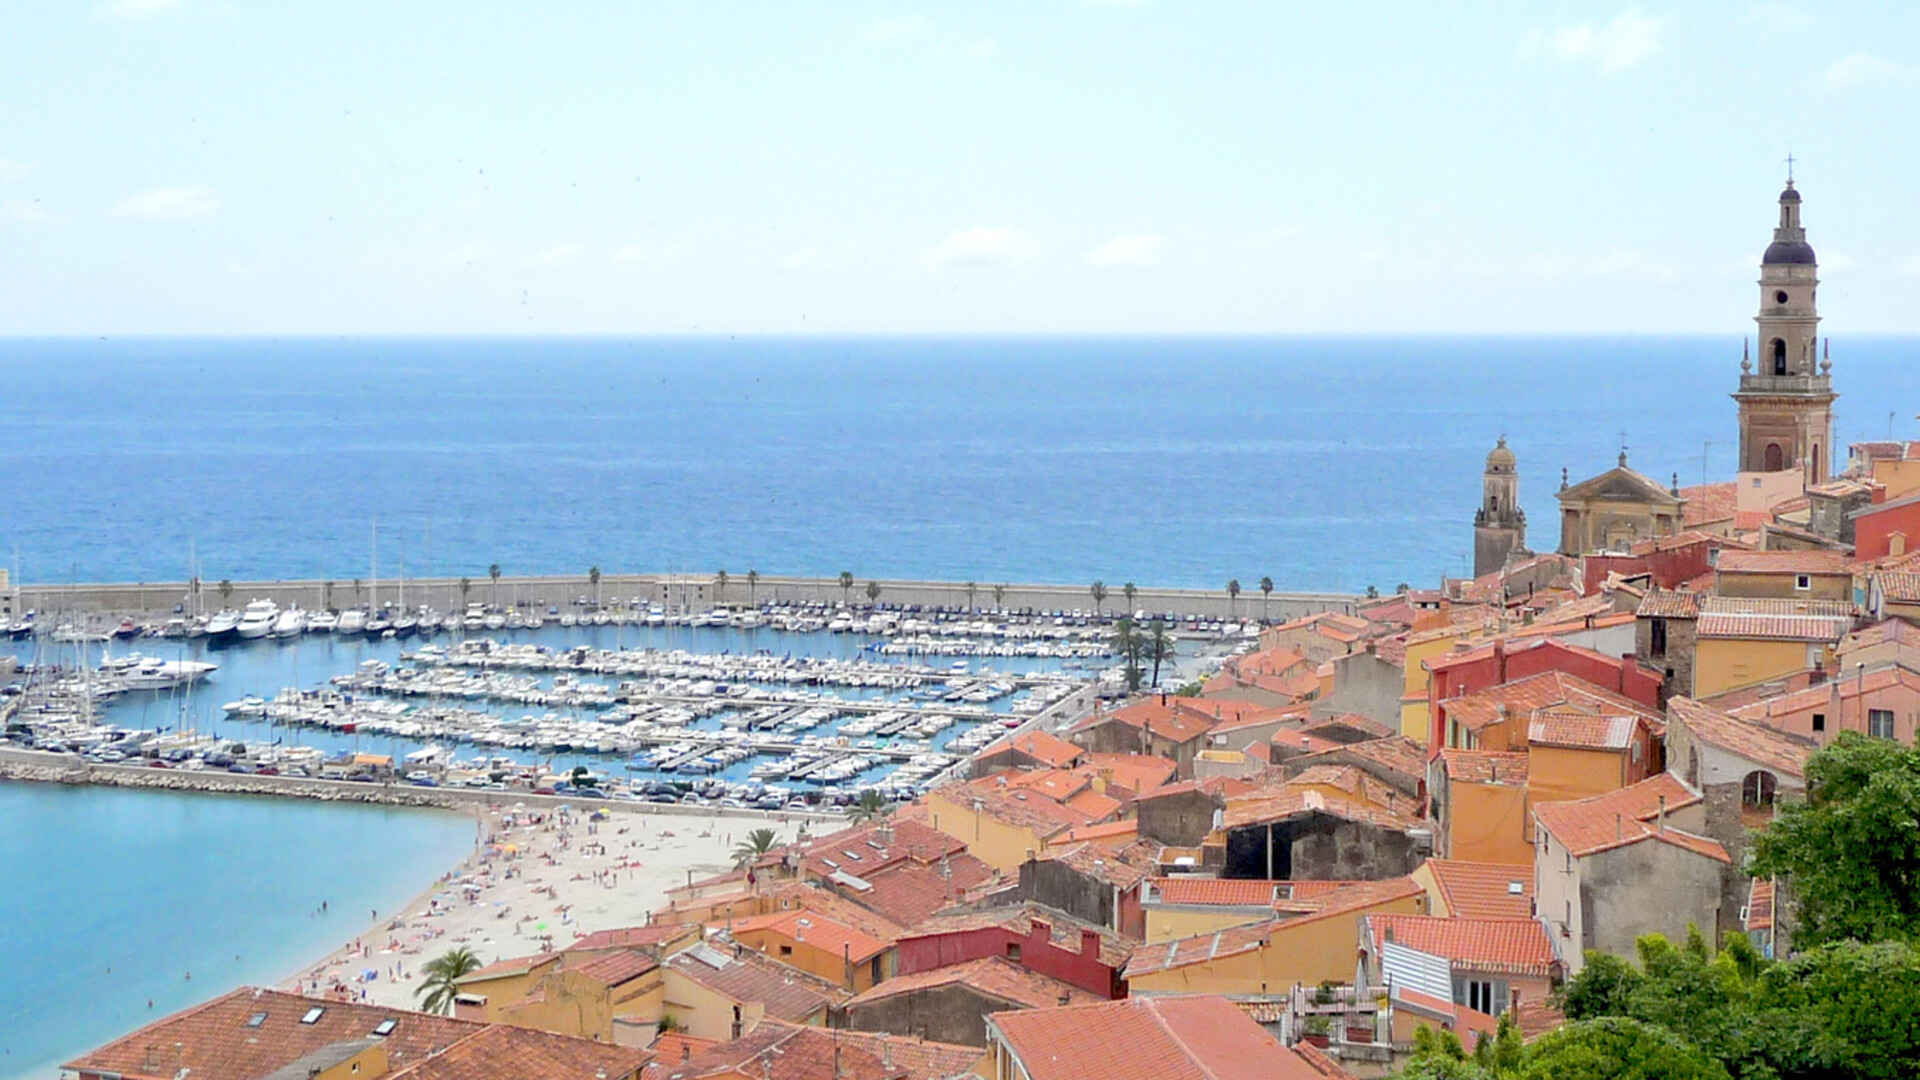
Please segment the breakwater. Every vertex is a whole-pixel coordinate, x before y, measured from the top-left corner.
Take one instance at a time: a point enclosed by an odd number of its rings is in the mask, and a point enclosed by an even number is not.
[[[1122,582],[1105,582],[1106,598],[1096,605],[1091,582],[1083,585],[946,581],[757,575],[740,574],[624,574],[540,576],[477,575],[463,578],[207,581],[28,584],[16,583],[12,609],[145,615],[240,606],[257,597],[309,610],[428,605],[450,612],[474,603],[538,610],[575,607],[583,603],[627,607],[636,601],[678,611],[704,611],[716,605],[802,604],[907,605],[1007,611],[1100,610],[1110,613],[1132,609],[1202,618],[1258,618],[1277,622],[1326,610],[1350,612],[1363,597],[1348,593],[1259,591],[1257,581],[1241,580],[1239,596],[1229,596],[1225,580],[1214,590],[1139,587],[1129,604]]]
[[[77,756],[7,749],[0,751],[0,781],[98,786],[229,795],[308,799],[315,801],[433,809],[472,813],[475,808],[513,806],[556,808],[561,805],[588,806],[613,813],[709,818],[721,816],[761,820],[844,821],[839,815],[603,800],[583,800],[576,797],[538,795],[524,791],[470,790],[447,787],[426,788],[404,783],[373,783],[174,769],[92,763]]]

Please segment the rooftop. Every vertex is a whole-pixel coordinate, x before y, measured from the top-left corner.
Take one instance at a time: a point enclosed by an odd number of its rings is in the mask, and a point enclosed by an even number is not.
[[[1720,553],[1714,568],[1723,574],[1812,574],[1849,575],[1850,557],[1840,552],[1819,550],[1755,551],[1726,550]]]
[[[1104,1000],[1096,995],[998,956],[989,956],[961,963],[893,977],[856,996],[848,1005],[852,1007],[933,988],[956,985],[968,986],[982,994],[999,999],[1011,1008],[1040,1008]]]
[[[508,1025],[494,1025],[390,1076],[391,1080],[496,1080],[525,1077],[543,1080],[616,1080],[635,1074],[654,1056],[648,1051]]]
[[[1055,947],[1076,954],[1082,952],[1081,932],[1090,930],[1100,935],[1100,963],[1119,970],[1126,965],[1135,948],[1131,940],[1104,927],[1096,926],[1044,905],[1029,902],[1025,904],[933,917],[912,928],[901,940],[966,933],[987,929],[1000,929],[1020,938],[1030,937],[1035,923],[1048,925],[1050,940]]]
[[[999,740],[982,749],[977,756],[981,758],[989,758],[1002,753],[1015,752],[1057,768],[1071,767],[1085,753],[1081,748],[1045,732],[1034,730]]]
[[[1366,917],[1370,934],[1375,943],[1386,941],[1451,960],[1455,966],[1502,974],[1547,977],[1556,963],[1552,945],[1539,921],[1529,916],[1513,918],[1460,917],[1444,918],[1435,916],[1374,914]]]
[[[1212,995],[1140,997],[1102,1003],[994,1014],[989,1021],[1032,1080],[1322,1080],[1323,1074],[1287,1048],[1225,998]]]
[[[1525,752],[1503,752],[1461,749],[1443,749],[1439,755],[1450,780],[1457,782],[1509,784],[1523,788],[1527,786],[1529,778],[1530,756]]]
[[[1156,903],[1179,905],[1271,908],[1279,891],[1279,882],[1254,879],[1223,879],[1182,875],[1152,879],[1153,898]]]
[[[1731,862],[1730,856],[1718,842],[1657,823],[1663,796],[1667,813],[1701,801],[1701,796],[1667,772],[1607,794],[1586,799],[1542,804],[1533,809],[1538,826],[1550,834],[1578,858],[1650,839],[1671,844],[1721,862]]]
[[[837,986],[767,958],[752,949],[731,950],[702,945],[672,956],[664,967],[734,1001],[761,1003],[768,1017],[803,1023],[823,1013],[829,1006],[842,1003],[850,996]]]
[[[1429,859],[1423,865],[1431,875],[1447,911],[1454,916],[1489,918],[1523,918],[1531,916],[1534,890],[1534,869],[1530,864],[1512,865],[1467,862],[1443,859]]]
[[[857,963],[871,958],[885,951],[891,943],[874,937],[810,909],[796,909],[736,920],[731,928],[736,940],[743,935],[765,933],[806,944]]]
[[[1813,742],[1753,723],[1686,697],[1675,697],[1668,702],[1669,715],[1673,723],[1682,724],[1701,742],[1724,749],[1743,759],[1785,776],[1799,778],[1804,776],[1806,761],[1817,747]]]

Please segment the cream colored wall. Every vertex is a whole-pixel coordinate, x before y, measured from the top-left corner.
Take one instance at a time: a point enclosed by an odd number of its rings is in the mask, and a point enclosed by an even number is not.
[[[482,996],[487,999],[485,1006],[462,1013],[461,1017],[490,1022],[500,1022],[503,1010],[525,999],[539,981],[558,966],[558,954],[533,965],[528,972],[479,981],[459,983],[459,993]]]
[[[1878,460],[1873,465],[1873,478],[1886,487],[1885,501],[1894,501],[1920,490],[1920,460],[1912,461]]]
[[[1718,638],[1703,638],[1697,641],[1694,672],[1694,697],[1708,698],[1721,693],[1789,676],[1809,669],[1809,644],[1797,641],[1760,641]],[[1825,649],[1815,654],[1824,657]]]
[[[1447,858],[1460,861],[1509,864],[1532,862],[1533,854],[1527,835],[1530,806],[1528,789],[1519,785],[1464,782],[1456,779],[1449,782]]]
[[[1361,917],[1368,914],[1426,914],[1428,901],[1424,894],[1415,894],[1339,915],[1276,924],[1263,948],[1233,956],[1129,979],[1130,993],[1217,993],[1233,995],[1284,993],[1297,983],[1312,986],[1328,980],[1351,983],[1358,954],[1358,927]]]
[[[1715,593],[1730,597],[1852,601],[1853,585],[1851,576],[1846,574],[1810,575],[1810,587],[1804,591],[1796,587],[1797,573],[1741,573],[1716,576]]]
[[[938,794],[928,794],[926,802],[930,823],[944,833],[968,844],[968,852],[1002,873],[1016,873],[1032,854],[1044,852],[1046,845],[1032,830],[1006,824],[961,805],[954,799]]]
[[[1202,909],[1198,906],[1166,907],[1155,905],[1145,909],[1145,939],[1148,944],[1212,933],[1219,930],[1259,922],[1272,917],[1271,910],[1260,912],[1218,907]]]
[[[1626,752],[1595,751],[1535,745],[1529,749],[1529,789],[1534,805],[1550,802],[1584,798],[1613,791],[1626,786]],[[1522,850],[1518,861],[1526,861],[1527,851]]]
[[[606,1042],[613,1042],[613,1017],[620,1016],[657,1020],[664,1003],[664,981],[657,970],[612,989],[575,971],[557,971],[542,981],[540,995],[503,1009],[501,1021],[543,1031]]]
[[[663,1006],[665,1014],[673,1017],[683,1031],[695,1037],[725,1042],[731,1040],[734,1000],[688,978],[676,970],[668,967],[665,971]],[[764,1005],[757,1002],[741,1002],[743,1034],[751,1032],[765,1015]]]

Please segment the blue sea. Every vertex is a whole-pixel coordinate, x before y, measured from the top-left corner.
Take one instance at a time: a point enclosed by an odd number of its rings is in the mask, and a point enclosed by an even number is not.
[[[1563,467],[1577,480],[1611,467],[1624,442],[1636,469],[1684,484],[1731,478],[1741,323],[1721,337],[1209,338],[8,340],[0,344],[0,558],[30,582],[183,579],[194,556],[204,579],[355,578],[368,573],[377,521],[380,576],[551,573],[670,571],[1116,583],[1214,588],[1271,575],[1281,591],[1423,584],[1466,570],[1484,455],[1503,433],[1517,454],[1536,549],[1556,543],[1554,494]],[[466,851],[472,828],[463,819],[354,807],[0,785],[0,1080],[28,1076],[154,1016],[242,981],[275,981],[361,926],[311,915],[322,897],[341,913],[389,907],[416,893]],[[1839,443],[1913,434],[1920,338],[1865,338],[1835,347]],[[292,654],[262,653],[250,663],[264,680],[296,677]]]

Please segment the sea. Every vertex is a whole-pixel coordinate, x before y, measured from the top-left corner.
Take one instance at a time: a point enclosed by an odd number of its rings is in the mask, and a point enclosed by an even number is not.
[[[1387,589],[1467,573],[1484,456],[1502,434],[1516,454],[1535,549],[1557,541],[1555,489],[1611,468],[1622,452],[1640,472],[1683,485],[1732,478],[1741,337],[1430,337],[278,339],[9,339],[0,344],[0,559],[24,582],[289,579],[464,575],[671,572],[782,574],[1218,588],[1271,576],[1278,591]],[[0,786],[0,1080],[53,1075],[53,1065],[163,1013],[239,984],[276,982],[427,886],[471,848],[473,823],[456,815],[174,794]],[[1920,337],[1847,338],[1833,351],[1838,443],[1915,435]],[[267,652],[222,672],[221,693],[274,693],[300,657]]]

